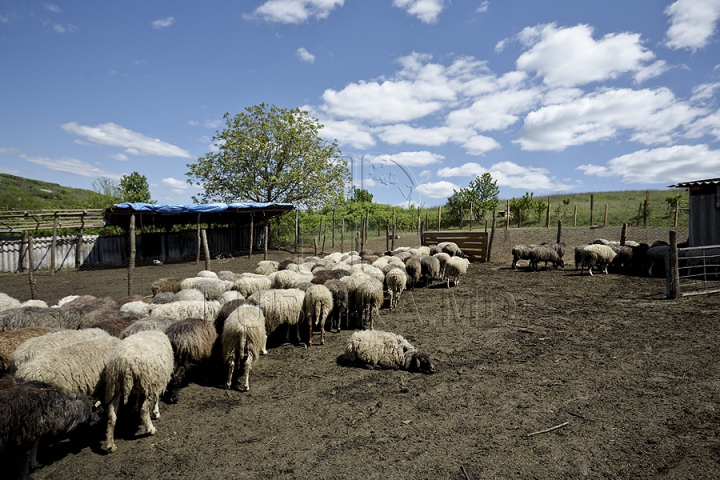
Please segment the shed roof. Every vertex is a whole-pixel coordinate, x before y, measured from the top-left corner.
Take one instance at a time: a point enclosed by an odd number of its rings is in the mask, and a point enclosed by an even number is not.
[[[106,226],[119,226],[125,228],[129,226],[130,215],[136,215],[136,225],[166,227],[179,224],[194,224],[199,221],[205,223],[236,224],[249,223],[252,215],[258,220],[267,219],[284,214],[294,209],[294,205],[287,203],[218,203],[185,205],[177,204],[145,203],[132,203],[126,202],[113,205],[105,209],[103,215]]]
[[[694,186],[711,185],[715,185],[720,184],[720,178],[714,178],[712,179],[698,180],[678,183],[667,187],[671,188],[689,188]]]

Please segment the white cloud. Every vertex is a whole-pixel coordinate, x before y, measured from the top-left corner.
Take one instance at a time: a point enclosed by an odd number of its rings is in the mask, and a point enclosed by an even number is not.
[[[381,163],[388,164],[392,163],[404,167],[422,167],[436,163],[441,163],[444,158],[442,155],[434,154],[428,151],[418,151],[414,152],[402,152],[395,154],[369,155],[363,156],[368,162],[377,164]]]
[[[654,149],[645,149],[614,158],[608,162],[607,166],[587,165],[582,165],[576,169],[588,175],[606,176],[619,176],[623,183],[658,184],[667,184],[706,178],[716,178],[720,169],[720,150],[710,150],[706,144],[699,145],[679,145]]]
[[[648,79],[656,77],[667,71],[669,68],[664,60],[659,60],[649,65],[644,67],[637,70],[634,76],[635,83],[641,83]]]
[[[476,12],[481,13],[487,12],[489,9],[489,1],[486,0],[481,3],[481,4],[476,10]]]
[[[307,21],[313,17],[318,20],[328,18],[331,11],[338,7],[342,7],[345,0],[268,0],[257,8],[252,14],[243,14],[244,20],[253,20],[257,19],[272,23],[299,24]]]
[[[301,61],[309,63],[314,63],[315,59],[315,56],[302,47],[301,47],[296,51],[296,55]]]
[[[560,191],[572,189],[572,185],[560,182],[550,175],[548,169],[528,166],[522,166],[512,162],[505,161],[494,164],[488,169],[474,162],[466,163],[459,167],[443,168],[438,170],[437,175],[442,178],[453,177],[475,177],[486,173],[490,173],[499,186],[503,186],[534,191]]]
[[[679,0],[665,8],[664,13],[669,16],[671,25],[667,31],[665,45],[672,49],[688,49],[695,51],[706,46],[715,32],[717,23],[720,18],[720,0]]]
[[[9,155],[19,155],[23,152],[22,151],[16,148],[12,147],[0,147],[0,154]]]
[[[54,4],[48,3],[44,3],[43,5],[46,9],[47,10],[56,13],[61,13],[62,11],[62,9],[58,6]]]
[[[496,53],[501,53],[510,41],[507,39],[502,39],[496,44],[495,49],[494,49]]]
[[[127,156],[121,153],[117,153],[119,154],[110,155],[110,157],[119,161],[128,161],[129,159]]]
[[[423,170],[419,175],[420,180],[424,180],[423,181],[427,180],[432,177],[432,172],[429,170]]]
[[[440,14],[444,8],[446,1],[444,0],[393,0],[393,6],[406,10],[408,14],[413,15],[426,24],[432,24],[437,23]]]
[[[702,102],[708,100],[713,99],[715,95],[715,90],[720,89],[720,83],[711,83],[701,84],[694,87],[692,91],[691,101]]]
[[[366,127],[357,122],[349,120],[334,120],[330,118],[323,118],[315,113],[311,107],[305,106],[300,109],[310,112],[311,115],[318,118],[323,127],[318,134],[326,141],[330,141],[337,140],[341,146],[348,145],[360,149],[365,149],[375,145],[376,142],[371,133]]]
[[[483,155],[492,150],[498,149],[501,147],[499,143],[492,138],[481,135],[476,135],[467,139],[462,145],[466,150],[469,155]]]
[[[554,23],[525,28],[516,38],[529,49],[520,55],[516,63],[519,71],[534,72],[542,78],[544,83],[549,86],[571,87],[615,78],[625,73],[636,73],[646,68],[646,63],[654,59],[654,54],[642,45],[639,34],[627,33],[609,33],[597,41],[592,38],[593,28],[588,25],[579,25],[567,28],[558,28]],[[645,79],[653,71],[649,70],[644,75]],[[659,64],[653,72],[658,71]]]
[[[171,177],[167,178],[163,178],[161,181],[161,184],[174,189],[184,190],[188,188],[189,184],[185,181],[176,179]]]
[[[440,182],[435,182],[420,184],[415,188],[415,192],[431,198],[442,198],[447,197],[453,194],[453,190],[458,190],[461,188],[452,183],[445,181],[438,181]]]
[[[67,132],[81,137],[85,140],[100,145],[106,145],[125,148],[125,153],[133,155],[154,155],[168,157],[193,158],[188,151],[155,138],[151,138],[113,123],[100,124],[94,127],[79,125],[74,122],[60,125]]]
[[[700,118],[688,126],[687,130],[686,137],[691,138],[699,138],[705,135],[710,135],[714,136],[720,142],[720,110],[717,110],[716,112],[705,117]]]
[[[106,177],[115,180],[120,180],[121,175],[109,172],[102,168],[93,166],[85,162],[72,158],[60,158],[38,157],[31,157],[21,153],[20,157],[31,163],[45,167],[51,170],[56,171],[93,178],[100,177]]]
[[[174,24],[175,22],[175,18],[171,16],[166,18],[153,21],[151,24],[154,29],[160,29],[168,27]]]
[[[525,150],[562,150],[569,146],[574,146],[611,138],[621,131],[628,131],[631,135],[631,140],[647,144],[668,142],[677,134],[677,130],[705,112],[677,100],[668,88],[636,90],[628,89],[601,90],[564,104],[546,106],[527,114],[517,142]]]
[[[48,26],[52,27],[55,32],[60,33],[68,33],[78,29],[77,27],[69,23],[65,22],[65,24],[54,23],[47,20],[41,20],[42,26]]]

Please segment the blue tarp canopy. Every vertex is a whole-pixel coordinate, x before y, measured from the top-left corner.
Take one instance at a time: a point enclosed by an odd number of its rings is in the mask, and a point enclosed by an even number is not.
[[[119,226],[125,228],[129,225],[130,215],[136,215],[136,225],[148,225],[165,227],[180,224],[194,224],[199,221],[203,223],[230,224],[242,224],[249,223],[251,216],[257,221],[266,219],[281,215],[293,210],[294,206],[288,203],[217,203],[184,205],[180,204],[146,203],[134,203],[126,202],[116,204],[105,209],[103,214],[106,226]]]

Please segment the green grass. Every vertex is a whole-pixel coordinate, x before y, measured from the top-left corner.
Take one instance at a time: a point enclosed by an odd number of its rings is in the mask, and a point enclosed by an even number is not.
[[[0,211],[7,210],[23,210],[68,209],[86,208],[94,192],[88,190],[66,187],[56,184],[5,174],[0,174]]]

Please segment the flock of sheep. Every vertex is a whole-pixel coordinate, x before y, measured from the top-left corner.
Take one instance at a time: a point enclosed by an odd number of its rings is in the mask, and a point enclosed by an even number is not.
[[[647,272],[649,276],[653,276],[653,269],[656,265],[660,266],[660,274],[664,270],[669,253],[669,246],[667,242],[657,241],[650,245],[633,241],[626,241],[623,246],[618,242],[601,239],[595,239],[584,245],[576,246],[574,250],[574,267],[582,272],[586,269],[592,277],[594,268],[607,274],[609,266],[624,272],[635,274]],[[539,262],[545,262],[545,267],[549,262],[555,268],[562,268],[566,266],[563,258],[566,248],[565,242],[551,244],[529,245],[517,245],[512,249],[513,261],[511,267],[515,269],[519,260],[527,260],[529,270],[537,271]]]
[[[320,335],[319,345],[325,344],[326,321],[330,330],[357,328],[348,341],[343,358],[348,364],[432,373],[436,370],[430,359],[401,336],[373,329],[373,320],[387,297],[390,310],[397,306],[403,290],[440,281],[456,286],[470,264],[455,243],[445,242],[432,247],[399,248],[391,252],[333,253],[323,257],[297,258],[280,262],[260,261],[254,273],[200,271],[194,278],[162,278],[152,284],[152,297],[133,296],[117,300],[87,296],[66,297],[53,307],[35,300],[22,303],[0,292],[0,463],[7,463],[10,478],[29,478],[30,471],[37,466],[36,455],[39,442],[79,428],[88,428],[107,416],[104,450],[115,452],[114,431],[119,409],[133,397],[142,424],[138,434],[155,434],[153,420],[160,417],[159,399],[172,403],[179,401],[179,392],[191,372],[212,376],[221,363],[226,370],[224,387],[231,388],[237,367],[242,363],[242,390],[249,390],[249,372],[260,355],[267,354],[266,342],[276,332],[288,342],[292,331],[296,342],[311,347],[315,333]]]

